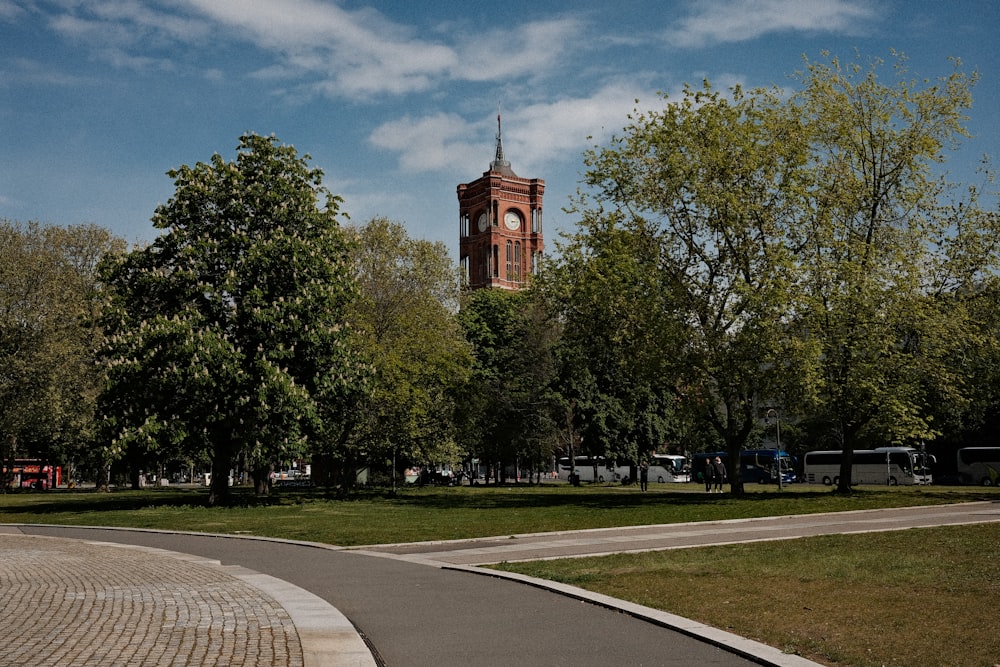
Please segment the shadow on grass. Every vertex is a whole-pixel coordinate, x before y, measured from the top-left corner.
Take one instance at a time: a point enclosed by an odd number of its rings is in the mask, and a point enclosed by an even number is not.
[[[620,487],[584,488],[541,486],[483,486],[479,487],[440,487],[406,488],[396,492],[386,489],[361,489],[342,499],[323,488],[280,489],[267,496],[256,496],[250,488],[233,487],[230,502],[217,509],[297,505],[321,502],[340,503],[363,502],[408,506],[431,510],[470,509],[538,509],[568,507],[601,510],[647,509],[667,505],[674,507],[706,507],[735,503],[746,506],[769,504],[792,510],[801,505],[803,510],[812,501],[839,498],[863,507],[877,504],[884,507],[913,505],[914,496],[928,505],[981,500],[998,501],[998,494],[983,492],[971,487],[930,489],[922,486],[917,495],[900,495],[898,504],[882,490],[858,489],[848,496],[838,496],[828,489],[798,490],[792,493],[772,491],[747,493],[741,496],[662,491],[649,493],[623,492]],[[30,514],[79,514],[123,512],[154,508],[203,508],[207,506],[208,490],[203,488],[120,490],[110,492],[57,490],[41,492],[14,493],[0,497],[0,521],[6,516]]]
[[[201,488],[175,488],[158,489],[101,491],[91,490],[54,490],[38,492],[17,492],[9,494],[0,499],[0,516],[20,514],[54,514],[63,513],[78,514],[122,512],[153,508],[207,508],[208,490]],[[219,509],[263,506],[288,503],[282,496],[255,496],[251,489],[233,488],[231,500]]]

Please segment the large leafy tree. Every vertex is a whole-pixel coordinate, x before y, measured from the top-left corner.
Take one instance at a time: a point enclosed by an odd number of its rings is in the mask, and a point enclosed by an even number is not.
[[[372,460],[395,458],[402,463],[453,462],[459,458],[454,433],[456,398],[472,367],[470,349],[455,316],[459,295],[459,274],[443,244],[410,238],[401,224],[378,217],[353,230],[357,240],[354,264],[360,293],[351,309],[374,369],[371,391],[357,407],[358,428],[353,433],[359,456]]]
[[[737,88],[726,97],[706,85],[685,90],[684,98],[657,111],[637,113],[621,135],[607,147],[588,152],[586,182],[591,190],[579,197],[574,209],[581,217],[581,231],[570,240],[564,273],[567,284],[584,275],[596,299],[584,292],[570,302],[576,307],[597,306],[598,310],[573,322],[589,341],[605,340],[613,352],[623,343],[626,357],[618,372],[633,385],[655,400],[646,403],[663,414],[669,404],[712,430],[734,460],[757,426],[765,403],[778,400],[798,352],[787,334],[790,288],[794,281],[794,249],[785,242],[803,204],[798,196],[805,146],[775,92],[759,90],[748,94]],[[743,492],[738,465],[731,476],[735,493]],[[604,369],[605,385],[624,386]],[[590,355],[589,367],[606,355]],[[664,401],[663,391],[672,392],[673,402]]]
[[[59,227],[32,223],[24,224],[0,220],[0,458],[19,456],[55,458],[66,464],[84,459],[94,434],[93,414],[99,383],[91,356],[99,335],[94,326],[98,297],[96,265],[105,253],[122,250],[124,243],[96,225]]]
[[[807,63],[800,90],[789,98],[774,91],[733,91],[723,97],[705,85],[659,111],[641,113],[609,147],[587,153],[587,183],[594,191],[578,199],[582,230],[570,240],[564,283],[592,270],[612,285],[602,297],[602,312],[579,320],[577,327],[604,320],[606,338],[638,330],[631,352],[672,385],[681,408],[712,427],[733,456],[749,440],[768,405],[810,416],[848,453],[861,444],[899,442],[936,436],[934,401],[960,407],[969,399],[968,363],[990,339],[977,302],[994,292],[998,243],[998,212],[984,208],[978,187],[961,191],[933,169],[965,133],[963,122],[975,77],[957,70],[940,81],[913,81],[900,57],[891,84],[879,81],[880,63]],[[838,490],[850,490],[850,455],[845,458]]]
[[[541,465],[549,455],[554,433],[561,423],[554,415],[558,410],[558,397],[551,392],[556,369],[553,354],[557,330],[542,309],[535,293],[530,290],[515,292],[489,289],[475,291],[468,295],[459,314],[459,319],[474,354],[473,368],[459,406],[461,442],[468,453],[489,466],[499,482],[505,478],[508,468],[525,464]]]
[[[562,334],[555,351],[558,362],[558,394],[563,400],[572,432],[563,449],[565,454],[588,454],[636,464],[642,456],[673,438],[673,393],[665,380],[660,343],[667,339],[662,330],[663,293],[659,286],[657,242],[649,235],[622,225],[622,216],[586,212],[579,232],[560,248],[559,259],[546,267],[538,286],[562,324]]]
[[[803,88],[789,102],[810,142],[810,212],[796,231],[802,250],[802,299],[798,312],[802,333],[817,344],[814,411],[844,455],[838,491],[850,491],[850,452],[862,444],[924,441],[941,433],[935,418],[948,418],[935,404],[961,408],[970,398],[969,363],[988,340],[976,300],[993,292],[1000,240],[998,212],[983,209],[979,188],[959,189],[934,169],[967,133],[963,125],[977,76],[964,73],[956,61],[953,73],[938,80],[917,80],[907,72],[905,58],[898,56],[891,76],[883,80],[883,61],[809,62],[799,76]]]
[[[169,171],[177,188],[172,198],[156,210],[152,223],[164,232],[152,245],[106,261],[101,272],[111,296],[102,320],[107,338],[100,355],[107,378],[101,404],[107,430],[107,455],[112,458],[174,449],[195,455],[204,452],[213,462],[209,503],[223,502],[228,496],[228,477],[236,459],[246,460],[261,493],[266,490],[266,476],[273,463],[305,455],[309,437],[317,448],[334,451],[345,432],[343,414],[364,388],[367,367],[356,352],[353,330],[345,315],[356,294],[350,244],[337,219],[340,200],[321,185],[322,173],[274,138],[248,134],[241,137],[235,160],[228,162],[216,153],[209,162]]]

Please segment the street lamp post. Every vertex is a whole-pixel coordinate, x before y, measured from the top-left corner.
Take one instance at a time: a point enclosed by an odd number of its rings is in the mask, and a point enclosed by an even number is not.
[[[777,478],[778,489],[780,493],[782,489],[781,451],[780,434],[780,415],[776,409],[772,408],[766,413],[768,418],[773,414],[776,420],[776,455],[775,466]]]

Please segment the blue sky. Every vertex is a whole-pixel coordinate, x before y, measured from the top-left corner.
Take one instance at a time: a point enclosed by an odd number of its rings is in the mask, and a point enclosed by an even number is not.
[[[149,221],[155,208],[174,193],[167,169],[207,160],[216,152],[232,160],[241,133],[271,134],[309,155],[356,224],[379,214],[404,223],[413,237],[445,242],[455,258],[458,246],[457,184],[478,179],[493,157],[497,106],[502,103],[505,154],[518,176],[545,179],[546,241],[551,251],[557,232],[574,228],[562,209],[579,186],[583,150],[621,130],[631,109],[658,106],[657,90],[677,94],[685,84],[708,78],[716,87],[792,84],[787,76],[826,49],[846,60],[855,55],[889,58],[891,48],[905,53],[915,76],[946,76],[951,55],[982,74],[968,126],[974,135],[947,167],[958,180],[970,181],[981,154],[1000,155],[1000,0],[576,0],[508,0],[504,2],[305,0],[0,0],[0,218],[58,224],[97,223],[132,242],[151,240],[156,233]]]

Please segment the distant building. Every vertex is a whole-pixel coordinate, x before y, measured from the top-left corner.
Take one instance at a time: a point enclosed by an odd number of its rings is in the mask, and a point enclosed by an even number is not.
[[[543,251],[542,214],[542,203],[545,186],[544,180],[517,177],[503,154],[500,113],[497,114],[496,155],[488,170],[478,180],[457,186],[460,223],[460,261],[468,286],[473,289],[496,287],[515,290],[523,287],[538,270]]]

